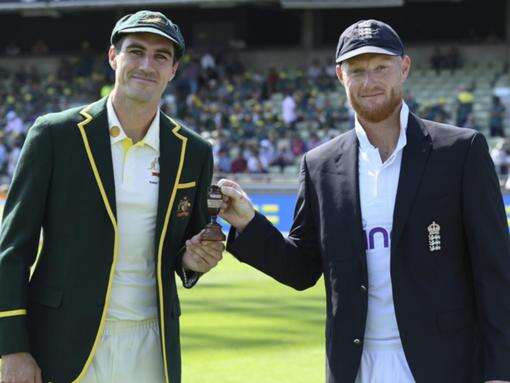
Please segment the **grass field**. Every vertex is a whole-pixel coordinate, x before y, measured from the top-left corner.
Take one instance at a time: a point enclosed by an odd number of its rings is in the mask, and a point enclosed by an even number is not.
[[[203,277],[197,286],[190,290],[180,289],[182,311],[181,322],[181,340],[183,355],[183,383],[189,383],[318,383],[324,381],[324,332],[325,312],[324,287],[321,279],[313,289],[300,292],[279,284],[274,280],[226,255],[218,267]]]

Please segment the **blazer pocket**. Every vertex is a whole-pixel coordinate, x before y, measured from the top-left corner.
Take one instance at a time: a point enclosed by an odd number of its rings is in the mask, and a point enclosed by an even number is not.
[[[417,202],[421,204],[425,204],[427,206],[433,207],[437,207],[441,206],[449,201],[450,197],[450,194],[427,194],[418,197]]]
[[[178,189],[187,189],[191,188],[196,187],[196,183],[195,181],[191,181],[191,182],[182,183],[178,183],[176,187]]]
[[[457,309],[439,312],[436,317],[437,323],[438,328],[441,333],[446,334],[454,334],[465,328],[472,326],[474,323],[474,315],[471,309],[467,308],[461,308]]]
[[[38,303],[38,304],[52,308],[58,308],[62,305],[63,295],[63,291],[55,288],[43,286],[33,287],[30,293],[29,299],[33,302]]]

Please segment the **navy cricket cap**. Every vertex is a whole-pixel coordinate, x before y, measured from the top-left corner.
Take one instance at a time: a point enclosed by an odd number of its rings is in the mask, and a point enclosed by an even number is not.
[[[110,41],[113,45],[120,39],[121,35],[131,33],[153,33],[164,37],[170,40],[174,45],[176,49],[176,61],[183,55],[185,48],[184,39],[177,25],[175,24],[162,13],[148,10],[143,10],[135,13],[126,15],[118,20],[112,32]]]
[[[404,47],[402,42],[395,30],[385,23],[380,21],[371,19],[372,20],[361,20],[350,26],[342,33],[339,39],[336,52],[336,62],[337,64],[350,58],[367,53],[372,53],[385,54],[395,56],[404,56]]]

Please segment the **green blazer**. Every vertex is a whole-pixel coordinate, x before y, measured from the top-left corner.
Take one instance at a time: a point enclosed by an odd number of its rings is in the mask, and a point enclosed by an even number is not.
[[[116,218],[116,203],[112,159],[105,98],[83,108],[77,108],[40,117],[29,131],[6,201],[0,238],[0,355],[19,352],[31,352],[42,370],[44,382],[78,382],[85,376],[102,336],[110,297],[112,278],[118,256],[119,235]],[[179,331],[180,306],[176,288],[176,273],[190,286],[194,283],[183,275],[181,265],[184,242],[207,224],[207,189],[211,181],[213,164],[211,146],[196,134],[178,122],[161,113],[160,132],[160,176],[155,245],[160,330],[166,383],[179,383],[181,374]],[[43,243],[33,274],[29,281],[30,269],[37,257],[41,227],[43,232]]]

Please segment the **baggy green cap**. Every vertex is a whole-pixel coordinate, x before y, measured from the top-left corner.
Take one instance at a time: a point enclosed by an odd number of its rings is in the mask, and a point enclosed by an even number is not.
[[[126,15],[118,20],[112,32],[110,41],[113,45],[119,40],[122,34],[133,33],[153,33],[164,37],[172,41],[176,49],[176,62],[184,54],[185,46],[184,39],[180,31],[178,26],[174,23],[162,13],[148,10],[143,10],[135,13]]]

